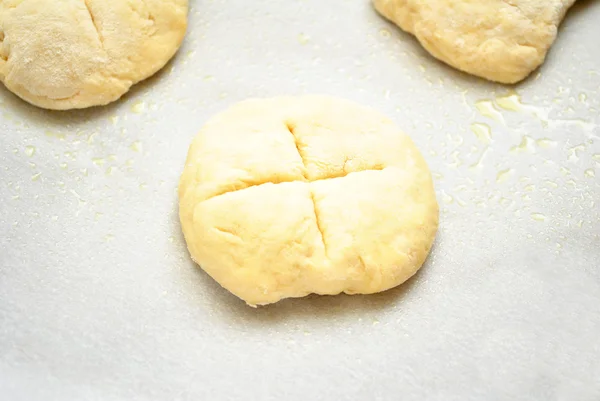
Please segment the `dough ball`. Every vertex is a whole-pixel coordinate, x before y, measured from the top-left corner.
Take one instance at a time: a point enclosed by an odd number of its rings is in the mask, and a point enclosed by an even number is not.
[[[7,88],[26,101],[39,107],[61,110],[103,105],[119,99],[134,84],[151,76],[165,65],[179,48],[186,31],[188,0],[2,0],[0,4],[0,79]]]
[[[377,112],[344,100],[321,96],[307,96],[248,100],[237,104],[211,119],[193,140],[179,185],[180,217],[183,231],[191,256],[204,270],[224,287],[250,305],[264,305],[291,297],[301,297],[311,294],[368,294],[387,290],[404,282],[420,268],[429,252],[438,226],[438,207],[428,166],[410,138],[391,121]]]
[[[462,71],[493,81],[504,83],[515,83],[522,80],[543,63],[549,49],[556,38],[558,26],[575,0],[487,0],[483,1],[463,0],[372,0],[378,12],[404,30],[415,35],[424,48],[436,58]]]

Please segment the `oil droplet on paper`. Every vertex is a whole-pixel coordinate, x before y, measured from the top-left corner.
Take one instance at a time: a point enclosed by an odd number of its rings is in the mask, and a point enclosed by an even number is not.
[[[28,157],[32,157],[35,153],[36,152],[36,148],[33,146],[29,145],[25,147],[25,153]]]
[[[66,136],[64,133],[57,133],[48,130],[48,131],[45,132],[45,135],[49,137],[53,137],[58,139],[60,140],[64,140]]]
[[[70,193],[77,199],[79,208],[80,207],[85,206],[87,203],[87,201],[81,198],[81,197],[77,192],[73,190],[69,190]]]
[[[592,178],[595,177],[595,173],[594,169],[590,169],[592,168],[585,170],[585,176]]]
[[[445,203],[450,204],[454,202],[454,198],[450,195],[445,192],[446,191],[441,191],[441,195],[442,199]]]
[[[520,97],[516,92],[512,91],[505,95],[496,97],[496,104],[500,107],[505,110],[512,111],[519,111],[522,105]]]
[[[145,183],[141,183],[139,186],[139,187],[141,190],[145,190],[146,189],[148,185]]]
[[[481,153],[480,157],[476,162],[469,166],[469,169],[473,170],[480,169],[483,165],[483,161],[489,150],[489,147],[485,147],[487,148]]]
[[[106,242],[110,242],[115,239],[114,235],[110,234],[107,234],[104,238],[104,239]]]
[[[59,164],[60,168],[63,169],[67,169],[68,166],[67,163],[63,162]]]
[[[546,216],[544,214],[538,213],[532,213],[531,216],[532,219],[536,221],[544,221],[546,220]]]
[[[144,112],[145,108],[145,102],[141,100],[137,100],[131,107],[131,111],[137,114],[140,114]]]
[[[507,181],[513,173],[515,171],[512,169],[508,169],[498,172],[498,173],[496,177],[496,182],[498,183],[502,183]]]
[[[585,145],[581,144],[575,146],[568,149],[568,160],[570,161],[577,162],[579,159],[579,152],[581,152],[585,151]]]
[[[537,139],[536,142],[537,146],[541,147],[546,149],[555,147],[557,146],[557,142],[547,138],[540,138],[542,139]]]
[[[449,163],[449,166],[456,167],[458,167],[462,165],[463,164],[462,159],[461,161],[459,157],[460,153],[459,151],[455,151],[450,155],[452,162],[453,163]]]
[[[491,141],[492,136],[491,132],[491,128],[486,124],[480,123],[473,123],[470,127],[472,131],[476,136],[482,143],[489,144]]]
[[[39,173],[34,174],[31,178],[32,181],[38,181],[42,174],[41,172]]]
[[[593,160],[598,161],[600,162],[600,153],[596,154],[595,154],[592,156]]]
[[[96,166],[101,167],[105,164],[105,159],[101,158],[93,158],[92,161]]]
[[[142,150],[142,145],[140,141],[135,141],[130,145],[130,149],[136,152],[141,152]]]
[[[533,145],[534,144],[534,140],[530,137],[526,135],[524,135],[519,145],[515,146],[513,146],[510,150],[511,152],[516,153],[523,153],[528,152],[532,153],[535,152]]]
[[[306,45],[309,41],[310,39],[306,34],[302,33],[300,33],[297,38],[298,42],[302,45]]]
[[[383,28],[385,29],[381,29],[379,32],[382,37],[387,38],[391,37],[391,32],[387,29]]]
[[[482,116],[487,117],[493,119],[497,121],[503,121],[503,118],[500,112],[495,108],[493,103],[489,100],[485,99],[485,100],[476,101],[475,106],[476,108]]]
[[[583,103],[586,102],[587,98],[587,95],[584,93],[580,93],[579,96],[579,101]]]

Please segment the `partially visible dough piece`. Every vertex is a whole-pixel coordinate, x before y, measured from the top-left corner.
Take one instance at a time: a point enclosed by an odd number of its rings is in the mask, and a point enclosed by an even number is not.
[[[40,107],[61,110],[103,105],[116,100],[126,93],[132,85],[151,76],[165,65],[178,49],[185,34],[187,23],[188,0],[1,0],[0,5],[0,80],[7,88],[26,101]]]
[[[556,37],[558,26],[575,0],[373,0],[375,7],[379,13],[396,24],[404,30],[415,35],[421,44],[435,57],[454,67],[471,74],[502,83],[515,83],[522,80],[543,63],[547,53]]]
[[[202,129],[191,144],[179,187],[180,216],[183,232],[192,258],[221,285],[251,305],[265,305],[286,298],[316,294],[370,294],[386,290],[405,282],[420,268],[431,248],[438,225],[438,206],[428,166],[413,142],[391,121],[376,111],[345,100],[321,96],[304,96],[248,100],[235,105],[211,119]]]

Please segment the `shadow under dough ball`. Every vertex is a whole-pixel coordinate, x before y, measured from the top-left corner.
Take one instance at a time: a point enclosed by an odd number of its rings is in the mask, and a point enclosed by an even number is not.
[[[248,100],[237,104],[209,120],[191,144],[179,186],[180,218],[185,239],[192,258],[221,285],[251,306],[269,304],[285,298],[305,296],[309,294],[368,294],[384,291],[405,282],[422,266],[431,248],[438,226],[438,206],[429,169],[413,141],[390,120],[376,111],[345,100],[321,96],[304,96]]]
[[[83,108],[107,104],[118,99],[129,90],[132,85],[149,77],[162,68],[176,53],[184,37],[187,25],[188,0],[8,0],[0,1],[0,79],[7,88],[26,101],[42,108],[62,110]]]

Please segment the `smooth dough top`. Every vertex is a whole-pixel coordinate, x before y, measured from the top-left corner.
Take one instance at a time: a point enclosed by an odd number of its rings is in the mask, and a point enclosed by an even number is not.
[[[379,13],[399,26],[404,30],[415,35],[419,41],[434,57],[465,72],[494,81],[505,83],[515,83],[522,80],[543,63],[549,49],[556,38],[558,26],[575,0],[381,0],[372,0]]]
[[[270,304],[289,297],[301,297],[308,294],[375,293],[397,286],[413,275],[423,264],[433,243],[438,224],[438,207],[429,169],[412,140],[391,121],[374,110],[343,100],[322,96],[305,96],[247,100],[237,104],[211,119],[193,140],[179,185],[180,219],[188,248],[194,260],[224,287],[251,305]]]
[[[1,0],[0,5],[0,79],[7,88],[25,100],[40,107],[60,110],[103,105],[118,99],[134,84],[152,75],[166,64],[179,48],[186,31],[188,0]]]

